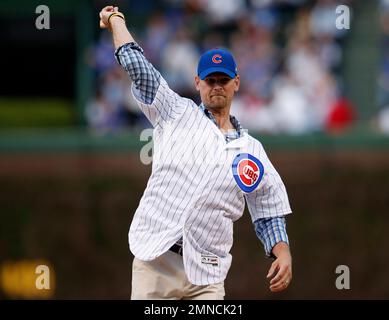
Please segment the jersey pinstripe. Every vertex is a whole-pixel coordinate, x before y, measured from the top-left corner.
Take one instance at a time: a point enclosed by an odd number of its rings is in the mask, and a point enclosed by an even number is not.
[[[220,130],[200,109],[193,101],[181,97],[171,90],[162,77],[156,95],[151,104],[146,104],[139,98],[140,94],[133,85],[132,91],[141,109],[154,127],[154,150],[152,172],[131,224],[129,235],[130,249],[137,258],[143,260],[152,260],[165,252],[179,239],[183,237],[183,256],[185,269],[190,282],[197,285],[217,283],[224,280],[230,267],[232,258],[229,252],[233,242],[233,222],[240,218],[243,213],[246,200],[253,223],[256,219],[282,216],[291,212],[285,187],[279,175],[268,158],[260,142],[243,131],[241,137],[228,143]],[[264,167],[264,175],[256,189],[248,193],[240,188],[234,178],[232,170],[232,164],[237,154],[248,153],[260,160]]]

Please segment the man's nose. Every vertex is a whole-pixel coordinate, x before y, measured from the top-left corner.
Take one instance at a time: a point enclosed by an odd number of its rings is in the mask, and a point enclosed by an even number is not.
[[[218,87],[222,87],[226,84],[225,83],[223,79],[220,79],[216,80],[215,86]]]
[[[215,80],[215,84],[214,82],[213,87],[214,88],[222,89],[223,87],[223,85],[222,80]]]

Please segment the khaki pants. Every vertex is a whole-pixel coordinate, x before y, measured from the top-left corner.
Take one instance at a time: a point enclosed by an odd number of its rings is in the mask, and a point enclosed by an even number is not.
[[[131,300],[146,300],[151,299],[156,300],[160,299],[179,300],[223,300],[225,295],[224,282],[216,284],[199,286],[191,284],[188,280],[184,270],[183,259],[180,255],[171,251],[168,251],[154,260],[150,261],[142,261],[136,258],[133,259],[132,280],[132,289]]]

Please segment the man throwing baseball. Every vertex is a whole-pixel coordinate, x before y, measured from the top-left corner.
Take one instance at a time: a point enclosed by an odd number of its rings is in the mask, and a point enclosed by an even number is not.
[[[216,49],[205,52],[200,58],[194,82],[203,102],[198,106],[191,100],[180,96],[171,90],[162,76],[143,55],[143,50],[135,41],[126,26],[124,15],[116,7],[107,6],[100,13],[100,27],[109,29],[112,34],[115,48],[115,56],[119,64],[125,69],[132,81],[132,93],[141,109],[154,127],[154,155],[151,175],[132,222],[129,233],[130,250],[134,255],[132,274],[132,299],[225,299],[224,282],[233,259],[230,252],[233,242],[233,222],[241,217],[247,203],[256,234],[263,244],[267,256],[274,259],[267,276],[270,282],[270,291],[277,292],[286,289],[292,278],[292,262],[286,230],[285,217],[291,211],[285,187],[278,173],[269,160],[261,143],[243,130],[238,120],[230,114],[232,100],[240,85],[240,79],[234,57],[228,50]]]

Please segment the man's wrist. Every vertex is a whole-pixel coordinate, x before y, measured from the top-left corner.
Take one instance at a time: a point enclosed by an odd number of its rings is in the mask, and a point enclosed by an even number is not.
[[[281,254],[285,254],[286,253],[290,255],[290,250],[289,246],[286,242],[282,241],[281,241],[274,245],[274,246],[272,249],[272,255],[278,258]]]
[[[110,31],[112,31],[112,27],[116,25],[121,25],[125,24],[125,19],[123,14],[119,13],[114,13],[110,15],[108,19],[108,23]]]

